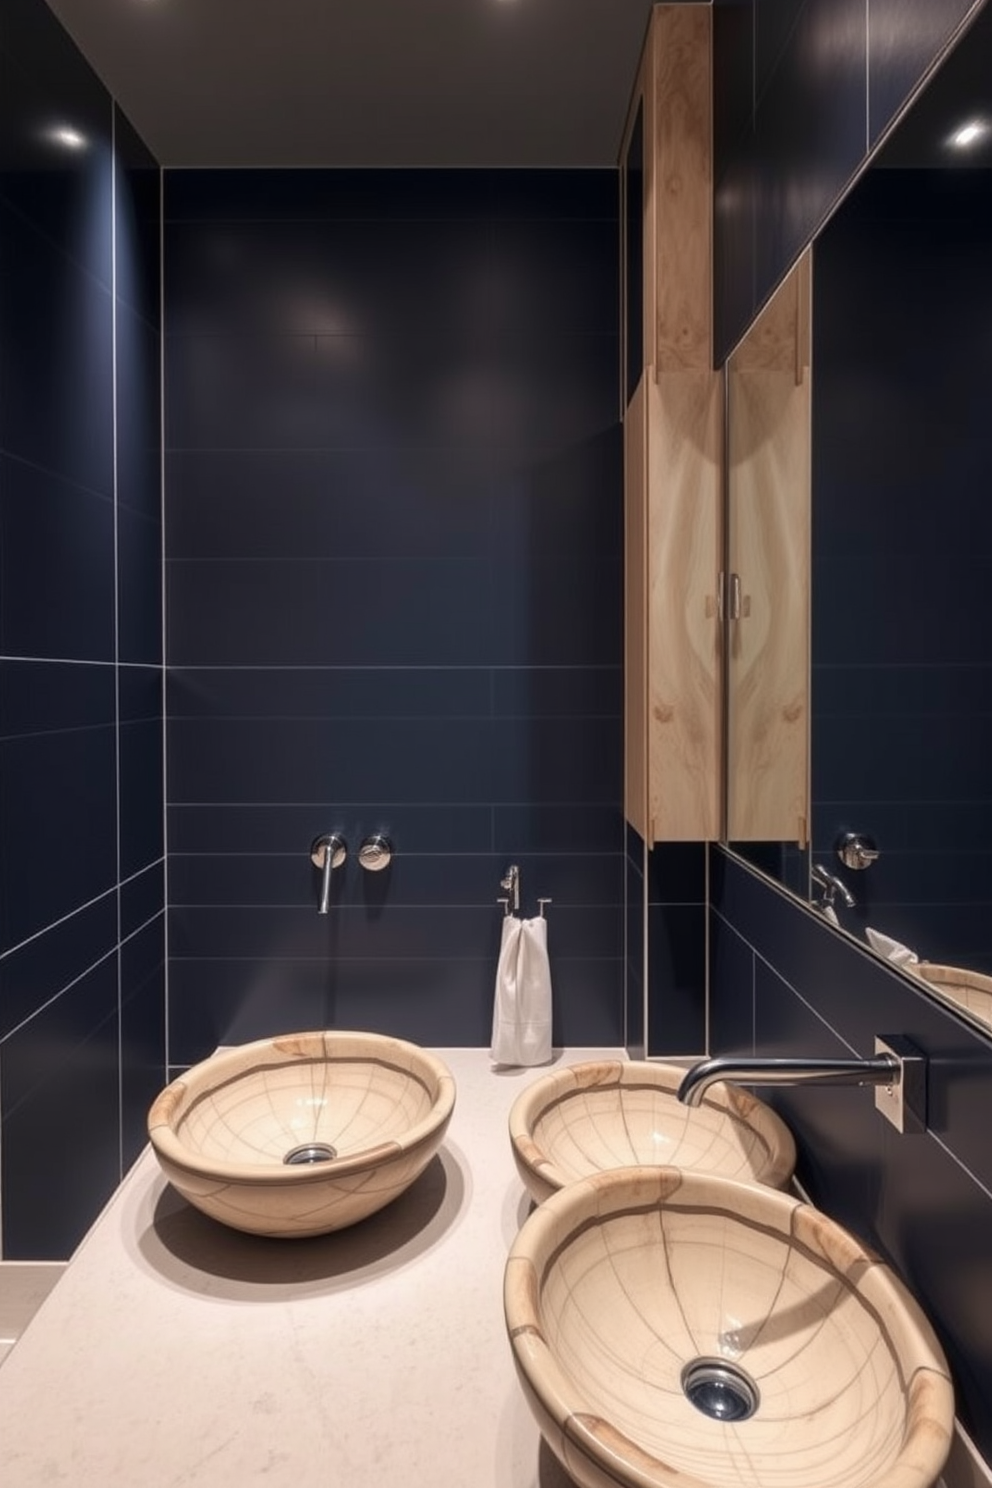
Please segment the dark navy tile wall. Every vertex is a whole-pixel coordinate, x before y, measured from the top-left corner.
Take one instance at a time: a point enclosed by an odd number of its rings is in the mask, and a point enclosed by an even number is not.
[[[650,1055],[673,1056],[700,1055],[707,1047],[706,1006],[706,851],[703,844],[693,843],[656,844],[647,855],[647,1048]]]
[[[707,1050],[706,881],[706,849],[702,843],[656,844],[648,851],[638,833],[628,824],[626,831],[626,1046],[631,1057],[700,1057]]]
[[[714,0],[715,133],[715,351],[721,363],[797,256],[828,216],[889,124],[966,17],[982,0],[844,0]]]
[[[986,601],[992,569],[992,437],[983,392],[992,378],[992,351],[980,307],[989,304],[987,266],[992,257],[992,208],[987,170],[874,169],[866,175],[817,242],[814,293],[816,389],[813,438],[813,847],[826,855],[843,829],[872,833],[883,852],[870,874],[856,875],[857,908],[843,913],[845,929],[872,927],[902,940],[927,959],[992,970],[992,935],[987,908],[992,888],[988,763],[992,753],[992,651]],[[852,593],[870,597],[867,604],[851,604]]]
[[[163,590],[161,372],[161,175],[156,163],[121,111],[115,108],[116,198],[116,460],[118,831],[120,1161],[124,1171],[146,1143],[146,1111],[166,1078],[165,826],[164,791]]]
[[[800,1155],[797,1176],[812,1199],[892,1261],[921,1302],[942,1340],[955,1380],[958,1414],[986,1458],[992,1457],[992,1317],[980,1301],[992,1290],[992,1252],[988,1244],[992,1166],[986,1134],[992,1119],[992,1041],[825,924],[821,917],[716,848],[712,854],[711,975],[712,1051],[782,1056],[867,1056],[873,1052],[875,1034],[904,1033],[929,1058],[929,1115],[926,1135],[901,1136],[875,1111],[870,1088],[764,1089],[796,1134]]]
[[[41,0],[10,0],[0,27],[0,615],[0,1213],[5,1258],[61,1258],[69,1253],[116,1185],[144,1135],[143,1101],[161,1085],[164,1069],[164,931],[161,661],[159,361],[157,167]]]
[[[643,1058],[646,1054],[646,992],[647,900],[644,867],[645,848],[643,840],[633,827],[626,824],[625,889],[626,920],[625,937],[625,1045],[632,1058]]]
[[[166,172],[166,455],[171,1062],[181,1066],[218,1043],[309,1025],[367,1026],[439,1044],[488,1044],[499,933],[498,883],[511,860],[520,864],[526,913],[547,895],[558,1042],[622,1043],[624,862],[621,811],[621,451],[619,421],[618,182],[613,172]],[[318,917],[310,840],[332,828],[345,833],[353,852],[336,877],[331,914]],[[395,864],[378,878],[356,863],[361,837],[379,829],[395,840]]]

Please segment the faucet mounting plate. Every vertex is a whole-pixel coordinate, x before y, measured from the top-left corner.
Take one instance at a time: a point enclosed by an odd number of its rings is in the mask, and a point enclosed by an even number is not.
[[[927,1077],[927,1059],[916,1046],[903,1035],[885,1035],[875,1037],[875,1053],[891,1055],[899,1064],[898,1077],[889,1085],[875,1085],[874,1092],[876,1109],[903,1134],[920,1133],[926,1131]]]

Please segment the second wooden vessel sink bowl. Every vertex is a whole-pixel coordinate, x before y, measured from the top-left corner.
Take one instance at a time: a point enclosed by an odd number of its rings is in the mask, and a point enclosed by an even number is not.
[[[587,1062],[549,1073],[526,1088],[513,1104],[508,1123],[516,1167],[533,1198],[539,1203],[571,1181],[617,1167],[650,1164],[677,1166],[785,1188],[792,1176],[797,1156],[791,1132],[770,1106],[736,1086],[722,1083],[710,1089],[700,1106],[692,1108],[679,1102],[676,1093],[686,1069],[657,1061],[616,1061]]]

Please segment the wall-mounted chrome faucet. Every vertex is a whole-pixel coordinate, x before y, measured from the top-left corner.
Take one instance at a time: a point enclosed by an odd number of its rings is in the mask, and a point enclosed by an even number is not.
[[[835,899],[838,895],[846,908],[854,908],[856,901],[854,895],[840,877],[832,873],[821,864],[813,863],[810,870],[813,881],[823,889],[823,899],[817,907],[832,911],[835,907]]]
[[[337,831],[316,837],[311,846],[311,861],[322,873],[318,910],[319,914],[326,915],[329,909],[331,878],[333,871],[344,863],[347,853],[347,845],[343,837]]]
[[[920,1132],[926,1129],[926,1057],[903,1035],[876,1036],[874,1057],[833,1059],[816,1058],[730,1057],[707,1059],[691,1067],[678,1088],[678,1099],[689,1106],[698,1106],[710,1085],[724,1080],[749,1085],[871,1085],[876,1087],[875,1106],[900,1132]]]

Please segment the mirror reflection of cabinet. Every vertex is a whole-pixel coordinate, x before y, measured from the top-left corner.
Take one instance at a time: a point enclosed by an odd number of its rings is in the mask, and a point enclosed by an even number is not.
[[[722,596],[726,615],[727,693],[727,837],[732,843],[779,842],[806,845],[809,827],[811,409],[810,340],[810,252],[800,260],[729,359],[727,371],[727,564]]]
[[[621,159],[624,186],[625,342],[625,813],[645,842],[716,839],[720,824],[720,641],[715,588],[719,569],[722,420],[722,375],[712,370],[711,243],[712,228],[711,7],[704,4],[655,5],[633,97]]]

